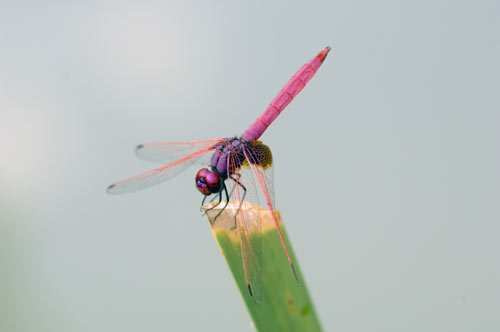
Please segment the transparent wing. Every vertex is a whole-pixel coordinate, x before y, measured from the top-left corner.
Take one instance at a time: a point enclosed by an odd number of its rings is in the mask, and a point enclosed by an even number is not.
[[[271,151],[269,147],[256,140],[243,150],[245,158],[255,177],[268,209],[272,212],[272,216],[285,253],[297,283],[301,285],[297,277],[294,266],[285,243],[283,239],[276,214],[277,212],[275,204],[273,177],[274,176],[273,167],[273,160]]]
[[[246,281],[250,294],[258,305],[262,302],[263,294],[262,250],[262,233],[261,210],[259,204],[259,196],[252,171],[248,165],[241,165],[238,159],[235,155],[231,155],[228,159],[228,169],[230,174],[234,171],[228,180],[228,189],[231,194],[230,201],[230,210],[234,212],[239,233],[242,254],[243,266]]]
[[[114,183],[107,188],[107,192],[111,194],[118,194],[131,192],[146,188],[170,179],[177,175],[190,166],[209,152],[216,148],[217,144],[211,144],[213,145],[201,149],[159,168],[143,173],[121,181]]]
[[[244,153],[246,160],[252,170],[264,197],[266,205],[272,211],[276,213],[274,185],[274,171],[272,154],[270,148],[266,145],[258,141],[255,141],[246,148],[245,147]]]
[[[170,163],[178,159],[187,154],[209,147],[222,141],[224,139],[209,139],[207,140],[203,140],[183,142],[167,142],[149,143],[138,145],[135,151],[137,156],[145,160],[157,162],[165,164]]]

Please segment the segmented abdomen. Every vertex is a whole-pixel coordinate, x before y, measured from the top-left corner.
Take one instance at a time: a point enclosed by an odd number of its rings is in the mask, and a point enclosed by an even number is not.
[[[242,137],[244,139],[250,142],[257,140],[267,128],[305,86],[315,74],[323,62],[331,48],[328,47],[323,50],[315,57],[304,65],[289,81],[283,88],[263,113],[245,132]]]

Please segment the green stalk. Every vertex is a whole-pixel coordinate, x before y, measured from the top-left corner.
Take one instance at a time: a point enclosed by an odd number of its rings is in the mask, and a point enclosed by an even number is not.
[[[281,231],[296,270],[297,276],[302,285],[298,286],[286,257],[270,212],[259,207],[254,206],[250,208],[261,209],[262,238],[263,300],[258,306],[249,293],[245,279],[242,261],[242,255],[239,232],[235,225],[234,217],[230,211],[225,210],[214,222],[208,217],[213,234],[230,269],[257,330],[262,331],[306,331],[310,332],[321,331],[320,323],[307,289],[305,281],[283,224],[280,214],[276,212]],[[219,212],[214,209],[208,214],[212,216]]]

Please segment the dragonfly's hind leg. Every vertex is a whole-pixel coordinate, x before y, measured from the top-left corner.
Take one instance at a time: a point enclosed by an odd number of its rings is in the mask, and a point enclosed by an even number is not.
[[[245,186],[239,182],[241,175],[236,173],[235,175],[238,177],[234,178],[233,175],[228,176],[238,185],[243,189],[243,194],[241,199],[239,202],[238,210],[237,211],[234,216],[234,228],[232,229],[236,229],[237,225],[237,221],[236,218],[239,213],[241,209],[241,207],[245,199],[247,190]],[[233,190],[234,192],[234,187]]]

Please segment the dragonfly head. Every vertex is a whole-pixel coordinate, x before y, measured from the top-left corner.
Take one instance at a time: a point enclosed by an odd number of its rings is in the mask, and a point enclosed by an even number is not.
[[[195,179],[196,186],[199,191],[203,194],[207,196],[214,193],[218,193],[221,188],[221,179],[219,175],[215,172],[211,171],[206,168],[201,168],[198,172]]]

